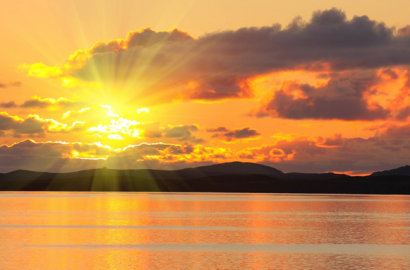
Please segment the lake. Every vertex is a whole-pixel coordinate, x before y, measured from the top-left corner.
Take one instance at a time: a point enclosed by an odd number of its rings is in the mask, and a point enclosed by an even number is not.
[[[410,196],[394,195],[384,196],[275,194],[135,193],[61,192],[0,192],[0,270],[14,269],[173,269],[410,269]]]

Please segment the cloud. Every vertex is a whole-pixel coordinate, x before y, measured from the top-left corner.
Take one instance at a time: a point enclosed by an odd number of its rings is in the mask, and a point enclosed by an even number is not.
[[[383,130],[382,134],[384,134],[387,136],[397,138],[406,138],[410,137],[410,125],[398,125],[390,124],[392,125],[387,125],[387,127]]]
[[[299,69],[321,71],[339,71],[359,69],[371,69],[410,64],[410,37],[404,28],[397,31],[381,22],[374,21],[365,16],[356,16],[348,20],[343,10],[333,9],[315,12],[309,22],[305,22],[299,18],[294,20],[285,29],[277,24],[271,26],[243,28],[233,31],[226,31],[211,33],[195,39],[178,29],[168,32],[157,32],[147,29],[130,33],[126,39],[106,42],[99,42],[89,49],[76,51],[62,66],[48,67],[42,64],[27,65],[23,66],[30,76],[70,78],[84,82],[98,82],[105,86],[105,89],[115,89],[127,92],[130,98],[149,101],[154,103],[167,102],[177,99],[205,100],[210,101],[233,98],[250,98],[254,96],[252,87],[249,83],[249,79],[274,72]],[[366,117],[379,117],[371,115]]]
[[[403,108],[397,112],[396,119],[402,121],[406,121],[406,120],[410,115],[410,106],[406,106],[408,107]]]
[[[216,149],[208,149],[201,146],[194,146],[190,144],[175,145],[171,144],[149,144],[145,143],[137,145],[132,145],[122,149],[118,149],[114,150],[107,146],[97,143],[40,142],[36,142],[33,140],[25,140],[11,145],[4,145],[0,146],[0,172],[7,172],[19,169],[23,169],[39,171],[60,172],[75,171],[96,168],[100,168],[107,165],[110,168],[125,169],[148,168],[164,168],[173,169],[185,167],[195,164],[203,165],[212,163],[212,154],[219,151]],[[191,160],[191,155],[195,155]]]
[[[193,153],[194,149],[194,147],[192,144],[186,143],[182,145],[171,145],[166,149],[166,153],[173,154],[189,154]]]
[[[218,127],[214,128],[209,128],[205,131],[210,132],[228,132],[229,130],[227,128],[223,127]]]
[[[176,138],[181,141],[188,141],[196,143],[200,143],[204,142],[204,140],[199,138],[197,138],[194,136],[192,136],[192,132],[194,132],[198,131],[198,126],[194,125],[181,125],[179,126],[169,126],[163,129],[163,136],[167,138]]]
[[[333,138],[326,138],[323,143],[323,145],[328,146],[332,146],[330,147],[337,146],[342,146],[344,141],[342,137],[342,134],[335,134]]]
[[[108,105],[98,105],[95,106],[84,108],[78,111],[75,110],[66,112],[63,117],[64,119],[77,120],[82,120],[84,123],[84,130],[85,130],[103,135],[111,134],[108,136],[113,139],[127,138],[148,139],[166,138],[172,140],[196,143],[202,143],[204,140],[193,135],[193,133],[198,131],[199,129],[198,125],[175,125],[161,126],[160,123],[146,122],[140,122],[122,117],[118,114]]]
[[[199,127],[196,125],[179,125],[175,126],[169,125],[165,127],[161,127],[159,123],[141,123],[138,127],[141,133],[141,138],[164,138],[175,139],[179,141],[183,141],[195,143],[201,143],[205,140],[196,137],[191,133],[199,131]]]
[[[222,162],[235,158],[234,152],[230,149],[214,147],[205,147],[201,145],[194,145],[189,143],[179,144],[167,144],[157,143],[151,144],[143,143],[138,145],[134,145],[124,148],[120,151],[113,152],[107,159],[107,165],[111,168],[120,168],[124,169],[129,168],[141,168],[164,169],[178,169],[197,166],[206,165]]]
[[[0,145],[0,172],[18,169],[26,169],[48,171],[69,171],[106,166],[110,168],[125,169],[147,168],[158,169],[178,169],[209,164],[240,160],[260,163],[275,167],[286,172],[324,172],[331,171],[357,173],[355,174],[366,173],[382,169],[389,169],[405,165],[410,152],[410,139],[406,135],[408,131],[396,133],[390,133],[385,130],[380,135],[367,138],[344,138],[340,133],[328,138],[316,137],[307,137],[282,134],[272,136],[277,140],[270,144],[264,144],[258,147],[250,147],[239,150],[217,147],[207,147],[186,142],[182,144],[143,143],[119,149],[115,149],[99,144],[55,142],[35,142],[31,140],[27,140],[10,145]]]
[[[2,145],[0,148],[0,171],[5,172],[20,169],[24,169],[38,171],[61,172],[88,169],[99,167],[105,161],[104,157],[108,156],[111,151],[108,147],[98,144],[71,143],[53,142],[36,142],[32,140],[25,140],[11,145]]]
[[[335,78],[331,78],[324,84],[317,86],[313,86],[309,84],[303,84],[293,81],[285,81],[278,89],[274,89],[269,95],[265,97],[257,109],[251,111],[250,115],[261,117],[271,116],[272,117],[292,119],[322,119],[359,120],[370,120],[386,119],[392,116],[389,108],[385,108],[376,101],[369,101],[373,95],[378,95],[377,88],[380,78],[373,74],[364,74],[356,73],[349,73],[345,76],[337,74]],[[388,74],[389,78],[394,77],[392,71],[384,71]]]
[[[0,131],[3,132],[3,135],[12,135],[16,137],[20,137],[23,135],[27,135],[33,137],[43,137],[47,133],[65,133],[79,131],[83,131],[83,122],[75,122],[70,126],[58,122],[52,119],[46,119],[42,118],[37,115],[29,115],[24,119],[17,116],[12,116],[5,112],[0,112]]]
[[[144,123],[142,126],[141,131],[142,129],[142,136],[146,138],[161,138],[162,136],[162,131],[159,123]]]
[[[224,141],[224,142],[228,142],[245,141],[251,139],[258,139],[260,134],[257,130],[246,127],[247,128],[229,130],[223,127],[221,127],[214,129],[209,129],[212,130],[207,132],[220,132],[222,131],[224,133],[217,133],[212,136],[212,138],[218,138]]]
[[[25,108],[68,108],[81,106],[84,104],[77,102],[73,101],[66,98],[61,97],[57,99],[49,98],[42,98],[35,96],[30,99],[25,101],[24,103],[20,105],[20,107]]]
[[[398,34],[401,36],[406,37],[404,36],[409,36],[410,32],[410,25],[408,25],[399,29],[398,30]]]
[[[0,81],[0,88],[16,87],[21,87],[22,83],[19,81],[12,81],[8,83],[1,83]]]
[[[9,101],[11,102],[4,102],[0,103],[0,107],[5,108],[13,108],[17,107],[17,103],[16,105],[14,101]]]
[[[96,168],[106,167],[118,169],[140,169],[144,168],[155,169],[178,169],[197,166],[206,165],[232,160],[235,156],[232,150],[224,148],[212,147],[205,147],[201,145],[195,145],[188,143],[179,144],[145,143],[134,145],[119,149],[112,149],[99,143],[55,142],[36,142],[33,140],[25,140],[9,145],[0,145],[0,172],[7,172],[19,169],[23,169],[39,171],[60,172],[75,171]]]
[[[63,98],[61,97],[57,99],[49,98],[42,98],[35,96],[25,101],[21,104],[19,105],[17,104],[13,101],[6,102],[2,102],[0,103],[0,107],[5,108],[14,108],[18,107],[23,108],[44,108],[55,109],[59,108],[63,109],[82,106],[84,105],[84,103],[67,99],[68,98]]]
[[[410,153],[410,141],[409,137],[410,131],[409,125],[389,125],[382,128],[375,136],[366,138],[358,137],[346,138],[341,134],[336,134],[332,137],[323,138],[321,137],[309,137],[280,134],[272,138],[277,138],[276,142],[269,144],[265,144],[258,147],[250,147],[237,151],[236,154],[241,160],[261,163],[267,165],[272,166],[286,172],[308,172],[312,173],[333,171],[357,174],[370,173],[374,171],[389,169],[407,165],[407,158]]]
[[[394,80],[399,78],[397,73],[392,69],[390,68],[386,68],[388,69],[384,69],[380,72],[384,75],[387,75],[389,78]]]

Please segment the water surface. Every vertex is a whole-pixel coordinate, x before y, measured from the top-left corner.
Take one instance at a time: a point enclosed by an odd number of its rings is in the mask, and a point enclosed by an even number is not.
[[[410,196],[393,195],[385,196],[255,194],[151,193],[102,193],[0,192],[0,269],[187,269],[410,269]]]

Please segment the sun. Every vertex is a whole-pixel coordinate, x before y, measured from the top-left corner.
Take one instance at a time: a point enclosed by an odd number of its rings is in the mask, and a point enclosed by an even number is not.
[[[104,104],[99,104],[65,112],[62,117],[64,121],[68,122],[81,120],[81,129],[77,130],[80,132],[85,132],[90,142],[99,143],[113,147],[124,147],[130,144],[136,144],[141,143],[144,139],[144,125],[151,123],[148,118],[150,110],[149,108],[134,108],[123,106],[119,109],[115,106]],[[71,155],[75,156],[75,152]]]

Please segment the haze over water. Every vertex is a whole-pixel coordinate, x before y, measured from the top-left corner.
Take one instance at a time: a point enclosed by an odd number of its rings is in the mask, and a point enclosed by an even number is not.
[[[287,194],[250,194],[104,193],[0,192],[0,270],[15,269],[410,269],[410,196],[291,195]]]

